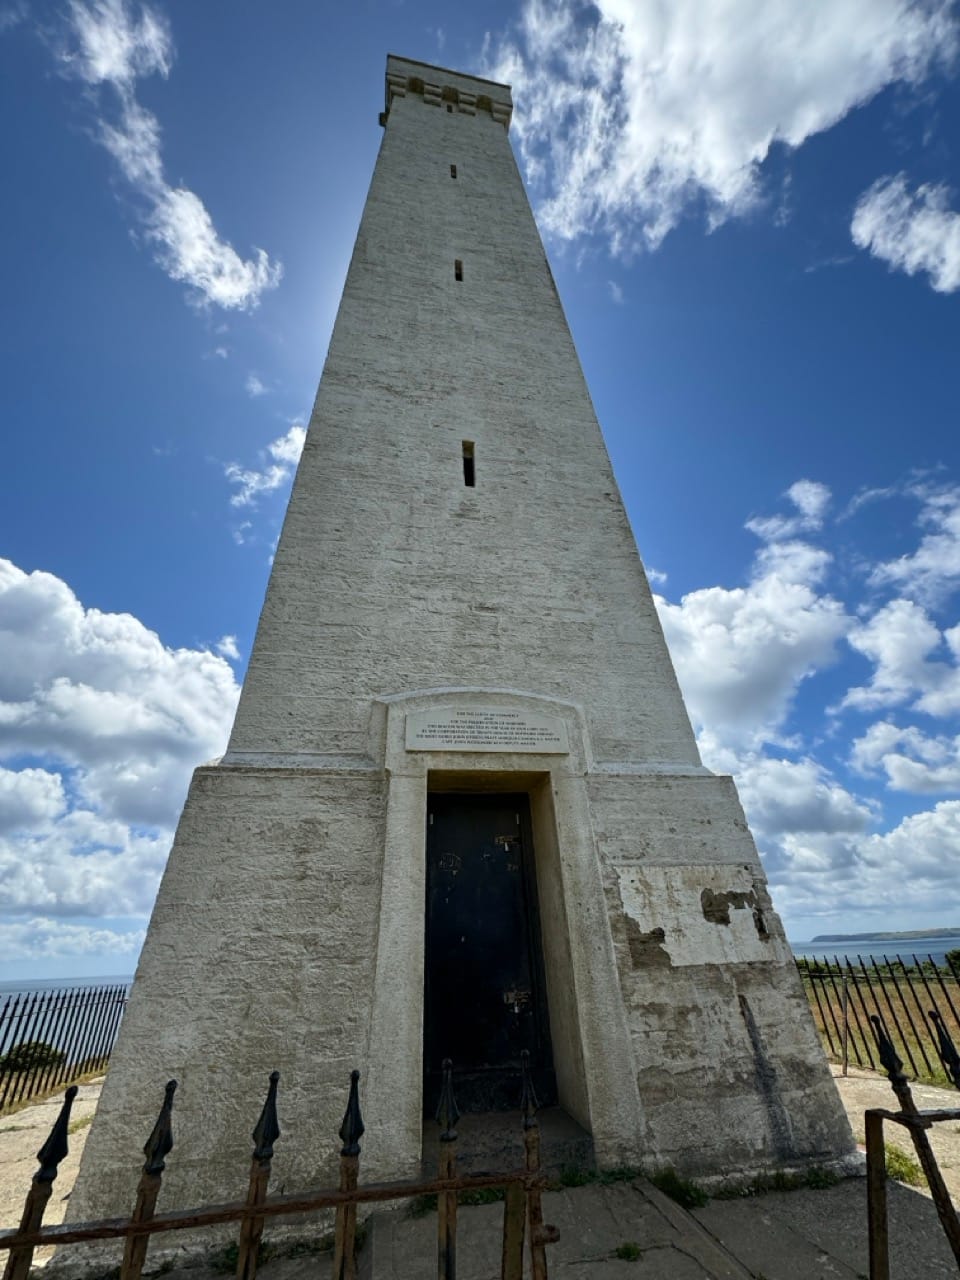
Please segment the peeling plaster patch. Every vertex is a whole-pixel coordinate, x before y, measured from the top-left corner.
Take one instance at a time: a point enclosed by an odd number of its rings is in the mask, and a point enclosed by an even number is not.
[[[758,906],[755,892],[732,892],[720,893],[706,887],[701,893],[701,907],[704,918],[711,923],[730,925],[730,908],[741,909],[748,907],[753,908]]]
[[[729,926],[731,921],[730,909],[751,909],[753,921],[759,940],[768,941],[770,936],[756,889],[748,892],[717,892],[706,887],[701,893],[701,908],[704,918],[711,923]]]
[[[635,968],[651,967],[669,968],[673,965],[670,956],[664,945],[665,933],[664,928],[656,927],[647,932],[642,931],[636,920],[629,915],[624,915],[630,955]]]

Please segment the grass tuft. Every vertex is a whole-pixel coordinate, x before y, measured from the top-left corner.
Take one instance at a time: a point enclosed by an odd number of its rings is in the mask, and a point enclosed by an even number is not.
[[[885,1153],[887,1176],[910,1186],[921,1187],[925,1184],[924,1175],[920,1165],[913,1157],[894,1146],[885,1143]]]
[[[630,1241],[626,1241],[619,1245],[614,1252],[614,1256],[621,1260],[636,1261],[640,1259],[642,1250],[637,1243]]]
[[[684,1208],[689,1210],[705,1206],[709,1200],[708,1194],[694,1182],[681,1176],[671,1167],[668,1166],[649,1176],[649,1181],[666,1195]]]

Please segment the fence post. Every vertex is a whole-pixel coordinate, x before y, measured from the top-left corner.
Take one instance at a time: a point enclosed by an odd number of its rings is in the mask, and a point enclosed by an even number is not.
[[[447,1058],[442,1061],[442,1087],[436,1115],[437,1122],[441,1126],[438,1173],[439,1179],[454,1179],[456,1175],[456,1144],[458,1135],[455,1127],[460,1115],[454,1094],[452,1080],[452,1060]],[[438,1201],[438,1280],[456,1280],[457,1191],[439,1192]]]
[[[926,1178],[941,1224],[959,1266],[960,1264],[960,1223],[936,1161],[926,1131],[931,1122],[920,1117],[908,1082],[902,1070],[903,1065],[885,1032],[881,1019],[875,1015],[871,1017],[881,1062],[887,1072],[891,1085],[900,1104],[902,1114],[912,1120],[908,1127],[918,1158]]]
[[[52,1185],[57,1175],[59,1165],[68,1153],[68,1133],[70,1112],[79,1088],[75,1085],[66,1090],[62,1107],[47,1139],[36,1156],[41,1168],[34,1174],[25,1202],[18,1233],[25,1234],[39,1232],[46,1206],[52,1193]],[[3,1280],[26,1280],[32,1264],[34,1249],[32,1244],[12,1248],[5,1268]]]
[[[942,1017],[938,1010],[932,1009],[927,1012],[936,1029],[938,1041],[938,1052],[947,1075],[958,1089],[960,1089],[960,1057],[946,1027]]]
[[[843,1026],[842,1049],[842,1074],[845,1078],[848,1074],[848,1066],[849,1056],[848,1052],[849,1044],[848,999],[847,977],[842,973],[842,1008]]]
[[[357,1070],[352,1070],[348,1103],[339,1132],[343,1145],[340,1155],[340,1190],[349,1192],[357,1189],[360,1151],[360,1142],[364,1129],[359,1101],[358,1083],[361,1073]],[[339,1203],[336,1213],[333,1273],[334,1280],[356,1280],[356,1266],[354,1254],[357,1213],[356,1202]]]
[[[153,1218],[162,1180],[166,1157],[174,1146],[171,1117],[173,1097],[177,1087],[176,1079],[166,1083],[164,1100],[156,1122],[143,1149],[145,1158],[130,1224],[146,1223]],[[126,1238],[119,1280],[139,1280],[149,1245],[149,1236],[145,1234],[132,1234]]]
[[[889,1263],[885,1149],[883,1135],[883,1115],[875,1110],[866,1110],[865,1115],[865,1133],[867,1181],[869,1256],[869,1280],[890,1280]]]
[[[557,1241],[559,1233],[555,1227],[544,1223],[542,1211],[541,1190],[542,1186],[541,1171],[539,1125],[536,1116],[539,1106],[530,1073],[530,1056],[528,1050],[522,1050],[521,1055],[523,1086],[521,1106],[525,1151],[527,1214],[529,1225],[531,1269],[532,1280],[547,1280],[547,1267],[545,1245]]]
[[[252,1209],[260,1206],[266,1201],[274,1146],[280,1135],[276,1104],[279,1072],[275,1071],[270,1074],[267,1097],[252,1136],[255,1146],[251,1162],[247,1199],[247,1206]],[[243,1219],[240,1234],[236,1275],[239,1280],[255,1280],[259,1259],[259,1250],[264,1228],[264,1216],[251,1216]]]

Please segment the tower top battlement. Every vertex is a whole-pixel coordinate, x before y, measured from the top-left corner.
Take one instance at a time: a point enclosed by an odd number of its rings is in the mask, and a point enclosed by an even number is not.
[[[426,63],[389,54],[387,58],[386,73],[385,106],[388,115],[393,98],[410,94],[422,96],[424,102],[440,107],[446,105],[461,113],[473,115],[483,110],[508,129],[512,113],[511,86]]]

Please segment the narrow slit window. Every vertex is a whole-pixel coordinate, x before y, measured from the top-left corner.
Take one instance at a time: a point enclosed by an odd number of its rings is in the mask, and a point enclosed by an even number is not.
[[[453,109],[453,108],[452,104],[448,103],[447,105],[446,103],[446,109],[448,113],[452,113]]]
[[[455,276],[455,280],[459,282],[463,282],[463,265],[462,260],[457,259],[454,264]]]
[[[462,441],[462,454],[464,483],[466,487],[475,487],[475,458],[474,443],[471,441]]]
[[[452,179],[456,179],[458,175],[457,174],[457,166],[454,164],[450,164],[450,175]]]

